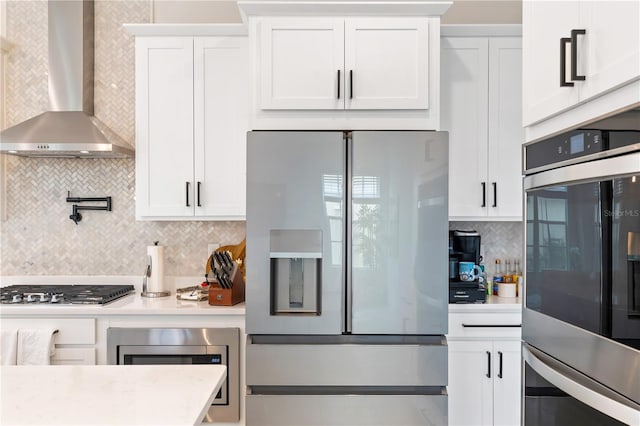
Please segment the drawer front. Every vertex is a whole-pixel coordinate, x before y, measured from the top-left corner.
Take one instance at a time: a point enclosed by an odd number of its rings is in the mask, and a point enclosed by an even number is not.
[[[448,339],[465,338],[513,338],[517,339],[521,338],[521,331],[522,317],[521,313],[511,312],[507,313],[449,313],[449,330]]]
[[[332,386],[447,386],[447,345],[360,345],[356,344],[338,345],[325,344],[321,345],[301,344],[248,344],[246,350],[247,386]]]
[[[65,318],[8,318],[2,320],[2,330],[21,329],[29,329],[52,328],[58,330],[55,340],[55,344],[65,344],[92,345],[96,343],[96,330],[95,319],[91,318],[81,318],[77,319]]]
[[[308,426],[315,425],[336,426],[377,425],[381,426],[398,425],[408,426],[415,425],[447,425],[447,395],[246,395],[246,425],[251,426],[261,425],[298,426]]]

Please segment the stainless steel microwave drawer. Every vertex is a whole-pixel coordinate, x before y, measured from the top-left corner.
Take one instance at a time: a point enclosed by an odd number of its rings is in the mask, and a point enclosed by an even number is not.
[[[246,382],[248,386],[411,386],[447,386],[447,345],[372,344],[248,344],[246,350],[246,359],[247,371]]]
[[[246,425],[251,426],[274,426],[309,426],[313,425],[334,426],[354,426],[361,425],[376,426],[401,425],[405,426],[420,425],[447,425],[447,395],[246,395]]]

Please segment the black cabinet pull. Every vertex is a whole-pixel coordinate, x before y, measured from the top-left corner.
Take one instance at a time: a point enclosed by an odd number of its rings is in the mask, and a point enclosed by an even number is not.
[[[571,32],[571,80],[585,80],[586,77],[583,75],[577,75],[577,35],[586,35],[586,30],[582,29],[572,29]]]
[[[482,202],[481,207],[486,207],[486,182],[483,182],[481,183],[482,187]]]
[[[340,95],[341,89],[341,77],[340,79],[341,74],[341,70],[337,70],[337,99],[340,99],[341,93]]]
[[[201,207],[201,196],[200,198],[201,190],[201,183],[199,180],[197,183],[197,206],[200,207]]]
[[[353,99],[353,70],[351,70],[349,71],[350,87],[350,99]]]
[[[490,351],[486,351],[487,357],[487,361],[488,363],[487,368],[487,372],[486,376],[487,378],[491,378],[491,353]]]
[[[189,192],[190,182],[187,181],[186,184],[186,207],[190,207],[189,200]]]
[[[498,378],[502,379],[502,352],[498,351]]]
[[[571,38],[561,38],[560,41],[560,87],[567,87],[574,86],[574,83],[566,81],[566,44],[571,43]]]
[[[495,182],[492,183],[493,189],[493,199],[494,201],[492,207],[497,207],[497,183]]]

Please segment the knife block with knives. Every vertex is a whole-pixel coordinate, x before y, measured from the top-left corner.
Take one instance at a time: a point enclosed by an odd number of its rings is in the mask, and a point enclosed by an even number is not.
[[[212,253],[207,262],[207,273],[212,272],[215,281],[210,284],[208,298],[209,305],[218,306],[231,306],[245,301],[245,286],[242,272],[239,270],[239,266],[232,258],[229,252],[225,251],[216,251]]]

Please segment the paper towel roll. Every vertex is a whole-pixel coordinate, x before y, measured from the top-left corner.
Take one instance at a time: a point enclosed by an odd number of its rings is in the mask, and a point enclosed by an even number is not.
[[[147,247],[148,262],[150,260],[151,268],[150,275],[147,280],[147,293],[157,293],[165,291],[164,282],[164,246],[154,245]]]

